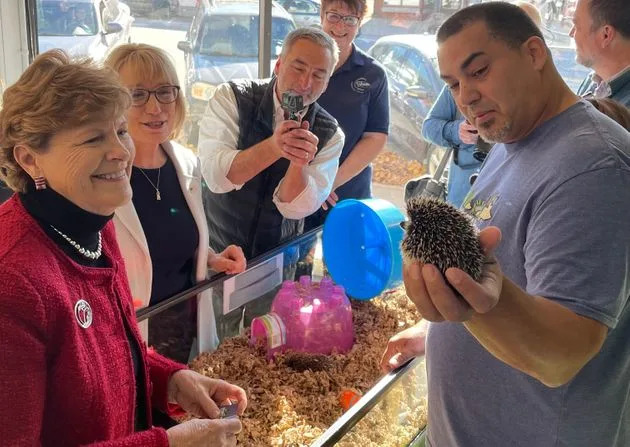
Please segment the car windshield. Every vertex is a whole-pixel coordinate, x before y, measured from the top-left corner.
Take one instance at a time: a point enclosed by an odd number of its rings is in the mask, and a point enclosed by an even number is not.
[[[212,15],[207,17],[200,34],[200,54],[211,56],[226,56],[242,58],[258,58],[258,16],[251,15]],[[272,21],[272,36],[271,49],[272,57],[277,57],[281,50],[282,43],[287,34],[295,28],[292,21],[282,18],[275,17]]]
[[[94,35],[98,32],[97,17],[92,3],[67,1],[63,0],[51,1],[40,1],[37,8],[38,16],[38,34],[41,36],[65,36]]]

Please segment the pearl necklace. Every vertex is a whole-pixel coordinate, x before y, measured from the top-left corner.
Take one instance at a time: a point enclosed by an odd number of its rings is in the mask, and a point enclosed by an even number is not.
[[[82,246],[65,234],[52,225],[50,225],[52,229],[60,235],[82,255],[87,258],[93,260],[100,258],[102,251],[102,240],[100,230],[98,233],[98,245],[95,251],[88,250],[82,247]]]

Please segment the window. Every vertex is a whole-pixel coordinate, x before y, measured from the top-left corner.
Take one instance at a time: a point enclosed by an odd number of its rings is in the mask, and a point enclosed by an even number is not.
[[[384,65],[388,72],[388,76],[400,81],[400,76],[401,76],[398,72],[405,54],[405,48],[400,46],[391,46],[389,50],[383,56],[381,63]]]
[[[419,85],[420,82],[417,69],[416,68],[409,59],[408,57],[400,58],[400,67],[398,71],[398,78],[406,87],[415,86]],[[406,52],[405,55],[406,56],[410,54],[410,52]]]
[[[319,10],[316,4],[310,1],[306,0],[289,0],[283,3],[284,8],[290,13],[314,14],[318,14]]]
[[[462,0],[442,0],[442,9],[452,9],[456,10],[462,8]]]
[[[383,44],[384,45],[376,45],[371,51],[371,55],[377,60],[382,62],[384,54],[388,51],[389,47],[388,46]]]
[[[252,25],[254,21],[252,16],[227,16],[213,15],[206,20],[201,32],[201,40],[200,53],[209,56],[226,56],[255,58],[257,55],[257,29],[253,29]]]
[[[202,26],[200,41],[200,53],[207,56],[226,56],[240,58],[256,58],[258,54],[258,17],[243,15],[221,15],[215,14],[208,17]],[[289,20],[273,18],[272,27],[272,57],[278,57],[284,38],[294,27]]]
[[[99,31],[98,22],[96,11],[92,3],[57,0],[52,1],[48,0],[39,1],[38,10],[38,34],[41,36],[90,36],[94,35]]]
[[[589,75],[590,71],[588,68],[576,63],[575,58],[575,49],[564,47],[552,47],[550,49],[554,63],[558,71],[565,81],[574,92],[576,92],[583,80]]]
[[[390,6],[397,6],[414,7],[419,10],[421,0],[384,0],[384,4]]]
[[[421,86],[428,92],[434,91],[437,96],[441,87],[441,83],[437,81],[435,71],[431,65],[431,62],[425,57],[416,51],[412,50],[409,50],[408,55],[407,62],[417,74],[416,84]]]
[[[148,43],[164,49],[175,63],[182,95],[187,101],[189,114],[179,141],[190,146],[196,146],[197,124],[207,108],[207,100],[218,84],[234,78],[258,78],[259,26],[259,0],[32,0],[37,9],[39,51],[61,48],[78,57],[88,56],[101,61],[118,45],[128,42]],[[419,126],[443,84],[438,75],[434,34],[443,20],[462,7],[483,0],[373,0],[355,41],[356,45],[373,56],[385,67],[389,80],[391,113],[390,118],[391,130],[386,148],[387,156],[415,154],[416,161],[423,164],[426,157],[418,155],[418,149],[425,146]],[[575,92],[590,70],[577,64],[568,31],[576,0],[563,0],[563,6],[554,17],[548,18],[543,31],[560,74]],[[276,0],[272,8],[271,27],[271,65],[279,55],[285,36],[296,26],[319,26],[320,0]],[[375,182],[379,182],[378,170],[387,171],[392,165],[388,162],[380,166],[375,164]],[[406,178],[396,175],[391,184],[401,186]],[[377,197],[380,191],[375,185],[374,191]],[[1,0],[3,6],[13,2]]]

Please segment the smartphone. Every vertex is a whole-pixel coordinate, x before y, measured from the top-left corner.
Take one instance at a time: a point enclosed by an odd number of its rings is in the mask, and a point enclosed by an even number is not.
[[[303,102],[303,97],[296,93],[289,91],[283,93],[281,106],[285,112],[285,119],[300,121],[298,114],[304,107]]]
[[[218,416],[222,419],[227,418],[233,418],[238,416],[238,403],[232,403],[227,405],[221,406],[219,408],[220,412],[220,416]]]

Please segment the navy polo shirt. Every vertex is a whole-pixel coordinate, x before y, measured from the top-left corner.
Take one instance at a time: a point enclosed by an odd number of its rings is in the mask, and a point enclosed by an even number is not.
[[[375,60],[353,44],[353,50],[350,56],[342,66],[334,72],[325,91],[320,97],[317,102],[337,120],[345,135],[345,141],[340,160],[340,166],[365,132],[377,132],[387,134],[389,126],[389,104],[387,78],[383,67]],[[337,189],[336,192],[340,199],[351,198],[363,199],[371,197],[371,190],[372,168],[369,166],[348,182]]]

